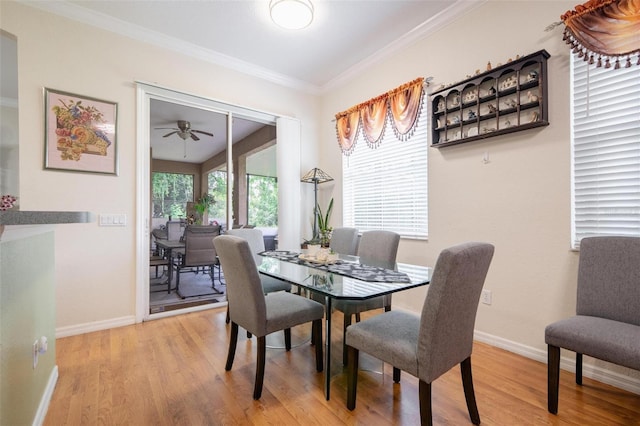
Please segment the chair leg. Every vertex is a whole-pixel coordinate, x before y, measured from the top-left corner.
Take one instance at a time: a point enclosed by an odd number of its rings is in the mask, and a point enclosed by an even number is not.
[[[419,380],[419,394],[420,416],[422,426],[432,426],[432,416],[431,393],[431,383],[427,383],[422,380]]]
[[[323,371],[323,362],[322,327],[322,320],[314,320],[312,323],[312,332],[314,340],[316,361],[316,369],[319,373]]]
[[[359,354],[359,350],[351,346],[347,346],[348,358],[347,383],[347,408],[354,411],[356,404],[357,378],[358,374]]]
[[[266,336],[258,337],[258,348],[256,368],[256,374],[255,381],[254,392],[253,396],[254,400],[258,400],[261,396],[263,385],[265,367],[266,349]]]
[[[553,414],[557,414],[558,408],[559,378],[560,370],[559,366],[560,362],[560,348],[556,346],[548,345],[548,411]]]
[[[460,363],[462,379],[466,402],[472,424],[479,425],[480,423],[480,418],[476,402],[472,376],[471,358],[470,356]]]
[[[360,313],[357,313],[356,312],[355,317],[356,322],[360,322],[361,321],[361,317]]]
[[[291,330],[292,329],[288,328],[284,330],[285,345],[285,349],[286,351],[290,351],[291,347]]]
[[[351,325],[352,321],[352,315],[348,314],[344,314],[343,333],[343,366],[346,366],[348,363],[347,350],[347,346],[344,337],[346,334],[347,327]]]
[[[231,323],[231,332],[229,344],[228,354],[226,363],[225,368],[226,371],[230,371],[232,367],[235,355],[236,348],[237,344],[238,330],[238,325],[235,323]]]
[[[180,268],[177,268],[176,266],[176,294],[180,295],[179,291],[180,275]]]
[[[393,367],[393,379],[394,383],[399,383],[400,381],[401,371],[399,368]]]
[[[227,324],[229,324],[230,320],[229,307],[227,304],[227,308],[225,322]]]
[[[582,385],[582,366],[583,354],[581,353],[576,353],[576,382],[578,385]]]

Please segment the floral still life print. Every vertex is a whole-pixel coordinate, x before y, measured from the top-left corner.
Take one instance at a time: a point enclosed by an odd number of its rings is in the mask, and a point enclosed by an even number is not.
[[[117,174],[116,147],[116,104],[91,98],[45,89],[46,105],[46,157],[45,168],[53,169],[112,174]]]

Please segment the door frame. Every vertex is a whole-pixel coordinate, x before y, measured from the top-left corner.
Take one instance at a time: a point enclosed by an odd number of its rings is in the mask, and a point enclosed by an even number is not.
[[[279,204],[278,224],[286,223],[295,225],[284,230],[280,238],[288,242],[299,241],[301,233],[300,228],[300,122],[296,119],[226,103],[221,101],[175,90],[149,83],[136,81],[137,107],[137,143],[136,200],[136,290],[135,317],[137,323],[148,320],[181,314],[225,305],[226,302],[205,305],[152,314],[149,313],[149,285],[150,205],[151,166],[150,155],[150,100],[154,99],[186,105],[227,115],[227,133],[228,173],[230,177],[233,171],[230,162],[232,154],[232,118],[236,116],[268,124],[276,124],[276,128],[279,192],[278,196]],[[227,200],[232,200],[232,185],[228,185]],[[280,182],[286,183],[280,188]]]

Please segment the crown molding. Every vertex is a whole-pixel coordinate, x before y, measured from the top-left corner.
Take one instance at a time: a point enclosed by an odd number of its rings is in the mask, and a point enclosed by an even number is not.
[[[319,95],[346,83],[355,78],[367,69],[414,43],[434,33],[463,15],[483,4],[489,0],[457,0],[446,9],[430,18],[384,48],[360,62],[322,86],[317,86],[229,56],[153,31],[146,29],[99,12],[95,12],[66,1],[36,2],[25,0],[17,0],[22,4],[93,26],[98,28],[183,54],[289,88],[315,95]]]
[[[401,37],[377,52],[347,70],[321,87],[321,94],[338,87],[357,77],[362,72],[374,65],[404,49],[414,43],[428,36],[433,34],[460,17],[485,3],[490,0],[457,0],[444,10],[425,21]]]
[[[35,3],[27,0],[18,0],[22,4],[32,7],[114,33],[170,50],[249,75],[283,86],[313,94],[319,94],[320,88],[307,82],[301,81],[245,61],[234,58],[158,32],[146,29],[102,13],[96,12],[65,1],[39,2]]]

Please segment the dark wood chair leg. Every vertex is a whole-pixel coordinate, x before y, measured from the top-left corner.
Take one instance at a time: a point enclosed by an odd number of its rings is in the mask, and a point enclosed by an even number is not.
[[[292,329],[288,328],[284,330],[285,346],[286,351],[290,351],[291,347],[291,330]]]
[[[558,408],[559,377],[560,371],[559,364],[560,366],[560,348],[552,345],[548,345],[548,411],[553,414],[557,414]]]
[[[464,391],[466,402],[471,420],[473,424],[478,425],[480,424],[480,418],[476,402],[473,384],[471,361],[471,357],[469,357],[460,363]]]
[[[393,379],[394,383],[400,383],[401,371],[399,368],[393,367]]]
[[[238,330],[238,325],[235,323],[231,323],[231,331],[229,344],[228,355],[225,367],[225,371],[230,371],[232,367],[235,355],[236,348],[237,344]]]
[[[356,312],[355,317],[356,322],[360,322],[361,321],[361,317],[360,313],[357,313]]]
[[[354,411],[356,404],[357,378],[358,374],[359,354],[359,350],[350,346],[347,346],[348,358],[347,383],[347,408]]]
[[[576,382],[578,385],[582,385],[582,376],[583,354],[581,353],[576,353]]]
[[[227,304],[227,308],[225,322],[227,324],[229,324],[230,320],[229,308]]]
[[[314,344],[315,346],[316,366],[317,372],[322,372],[324,363],[323,357],[322,332],[322,320],[314,320],[312,323],[312,333],[315,340]]]
[[[347,347],[344,338],[345,335],[346,337],[346,331],[348,326],[351,325],[352,321],[352,316],[347,314],[344,314],[343,333],[343,366],[346,366],[348,362],[347,351]]]
[[[254,391],[253,396],[254,400],[258,400],[261,396],[263,385],[265,368],[266,348],[266,336],[262,336],[258,338],[257,358],[256,367],[256,373]]]
[[[432,418],[431,395],[431,383],[427,383],[422,380],[419,380],[419,394],[420,416],[422,426],[432,426]]]

